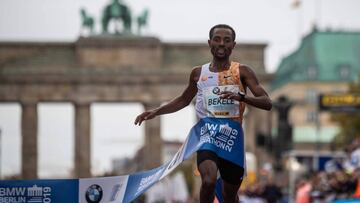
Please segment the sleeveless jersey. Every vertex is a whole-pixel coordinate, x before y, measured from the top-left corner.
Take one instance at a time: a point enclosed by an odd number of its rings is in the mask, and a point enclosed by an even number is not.
[[[240,64],[236,62],[231,62],[230,69],[220,72],[210,72],[210,63],[204,64],[201,68],[201,73],[197,85],[198,91],[196,97],[196,103],[195,107],[196,111],[196,114],[199,119],[206,117],[227,118],[232,118],[237,121],[242,122],[244,110],[245,110],[245,103],[241,102],[231,99],[220,99],[220,92],[225,91],[231,91],[235,93],[240,91],[245,93],[244,87],[240,81],[240,73],[239,68]]]

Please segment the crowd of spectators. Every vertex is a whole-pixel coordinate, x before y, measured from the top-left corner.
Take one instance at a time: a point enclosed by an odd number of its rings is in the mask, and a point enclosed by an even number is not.
[[[339,171],[329,173],[325,172],[314,173],[311,177],[307,178],[303,178],[298,181],[296,189],[296,203],[310,203],[308,202],[317,203],[326,203],[334,201],[334,200],[360,198],[356,192],[357,192],[359,186],[358,182],[360,179],[360,169],[355,169],[352,173],[348,173],[343,170],[337,170]]]
[[[323,171],[313,172],[306,171],[296,180],[294,191],[292,191],[293,199],[289,196],[289,187],[286,183],[281,186],[274,183],[271,178],[267,177],[266,181],[259,181],[246,187],[239,191],[240,202],[249,203],[282,203],[286,202],[303,203],[331,203],[338,200],[351,200],[358,199],[358,202],[360,203],[360,139],[347,146],[344,150],[346,157],[335,157],[326,162]]]
[[[297,181],[295,203],[329,203],[338,200],[346,200],[360,198],[360,141],[355,141],[345,148],[346,158],[340,158],[337,157],[330,160],[325,163],[325,170],[319,172],[304,176]]]
[[[247,189],[241,190],[239,192],[239,198],[240,202],[245,203],[277,203],[282,201],[283,195],[281,187],[280,187],[271,180],[273,179],[269,179],[269,181],[263,183],[259,182],[258,182],[247,187],[245,188]]]

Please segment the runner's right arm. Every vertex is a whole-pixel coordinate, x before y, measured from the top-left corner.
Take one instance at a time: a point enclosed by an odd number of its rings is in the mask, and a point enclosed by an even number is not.
[[[201,70],[201,67],[195,67],[191,72],[188,85],[184,91],[181,95],[172,100],[168,103],[164,105],[154,109],[147,111],[144,112],[136,117],[134,124],[137,125],[141,125],[141,124],[144,120],[148,120],[153,118],[159,115],[171,113],[175,112],[185,107],[190,104],[190,103],[196,94],[197,92],[197,82],[199,78]]]

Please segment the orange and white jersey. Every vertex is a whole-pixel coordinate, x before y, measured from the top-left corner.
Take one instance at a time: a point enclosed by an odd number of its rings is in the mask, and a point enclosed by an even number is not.
[[[241,122],[245,108],[245,103],[241,102],[231,99],[220,99],[220,93],[223,91],[231,91],[235,93],[241,92],[245,92],[243,86],[240,81],[240,73],[239,68],[240,64],[236,62],[231,62],[230,68],[228,70],[220,72],[210,72],[210,63],[204,64],[201,68],[201,73],[197,85],[198,91],[196,97],[196,103],[195,107],[197,116],[200,119],[205,117],[228,118],[232,118]]]

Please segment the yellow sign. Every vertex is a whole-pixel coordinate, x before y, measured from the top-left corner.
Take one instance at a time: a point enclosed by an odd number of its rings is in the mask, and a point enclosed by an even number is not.
[[[360,94],[356,94],[346,93],[344,94],[328,94],[320,95],[319,105],[321,110],[330,110],[343,111],[347,111],[360,110]]]

